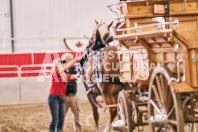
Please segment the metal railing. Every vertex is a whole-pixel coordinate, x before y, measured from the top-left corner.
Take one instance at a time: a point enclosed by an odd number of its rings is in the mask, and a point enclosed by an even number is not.
[[[2,77],[2,81],[8,80],[4,84],[4,88],[6,85],[6,83],[10,83],[11,79],[12,81],[14,77],[15,79],[13,80],[15,80],[11,87],[17,87],[18,91],[15,92],[19,94],[19,96],[18,94],[19,100],[17,102],[22,103],[22,81],[26,80],[27,78],[29,81],[28,77],[37,77],[41,76],[42,77],[49,77],[49,75],[51,75],[46,73],[50,73],[52,68],[52,64],[39,64],[35,65],[23,65],[19,66],[15,65],[0,65],[0,80]],[[30,74],[27,76],[23,76],[23,74]],[[8,91],[6,92],[12,92],[8,89],[4,89]],[[14,99],[16,103],[16,99],[16,98],[13,97],[13,101]],[[35,73],[38,73],[38,76],[36,76],[35,75]],[[10,75],[12,74],[17,74],[15,75]],[[29,78],[31,79],[33,78]]]
[[[139,29],[141,33],[142,29],[143,28],[152,27],[156,27],[157,30],[158,26],[167,25],[171,25],[171,24],[175,25],[174,29],[176,29],[179,24],[179,21],[177,20],[170,22],[165,22],[153,24],[145,25],[141,26],[137,26],[130,28],[123,28],[119,29],[119,28],[115,30],[118,31],[126,31]]]
[[[19,66],[15,65],[0,65],[0,74],[17,74],[19,77]],[[8,70],[3,71],[3,70],[1,72],[1,69],[7,69],[9,68],[15,68],[18,70],[12,70],[8,71]]]
[[[15,65],[0,65],[0,75],[5,74],[16,74],[18,75],[14,77],[23,77],[22,74],[27,73],[27,74],[38,73],[43,73],[43,76],[48,76],[47,72],[48,73],[51,72],[52,64],[38,64],[34,65],[23,65],[19,66]],[[35,69],[30,70],[28,69],[24,70],[24,68],[41,68],[38,70],[39,69],[33,70]],[[11,68],[17,68],[14,70],[9,70]],[[7,77],[7,76],[1,76],[0,78]],[[28,76],[31,77],[31,75]],[[13,76],[8,76],[10,77],[11,77]],[[8,70],[4,70],[5,69],[6,69]]]
[[[18,77],[22,77],[22,74],[26,73],[29,74],[35,73],[39,73],[40,76],[40,73],[43,73],[43,76],[48,76],[47,73],[51,72],[52,64],[37,64],[35,65],[21,65],[19,68],[19,74],[20,76]],[[40,70],[23,70],[23,68],[39,68],[40,66]],[[50,70],[46,69],[49,68],[50,68]]]

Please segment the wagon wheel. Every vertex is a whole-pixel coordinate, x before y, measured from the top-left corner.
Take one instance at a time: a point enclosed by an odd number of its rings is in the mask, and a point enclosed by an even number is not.
[[[129,99],[128,100],[127,93],[124,91],[120,91],[118,97],[118,105],[117,109],[118,117],[120,120],[124,120],[125,127],[123,131],[126,132],[133,132],[131,131],[135,128],[131,125],[133,125],[132,122],[132,110]]]
[[[181,105],[181,101],[180,96],[179,94],[174,93],[174,89],[168,85],[168,81],[170,80],[171,75],[169,69],[164,67],[156,68],[152,74],[150,81],[149,88],[149,108],[148,112],[149,120],[149,128],[151,132],[157,131],[157,132],[161,131],[178,132],[182,132],[184,131],[184,127],[183,110]]]
[[[196,114],[198,110],[196,103],[197,105],[198,103],[198,97],[197,99],[198,93],[196,94],[197,93],[192,94],[192,93],[188,95],[186,93],[187,97],[183,102],[184,116],[188,121],[186,121],[187,125],[186,129],[185,130],[185,131],[192,132],[198,132],[198,124],[196,119],[196,121],[194,120],[196,122],[190,121],[189,122],[190,117],[192,119],[194,119],[194,117],[197,117]]]
[[[198,123],[192,123],[188,124],[187,128],[188,126],[187,131],[185,128],[186,131],[191,132],[198,132]]]

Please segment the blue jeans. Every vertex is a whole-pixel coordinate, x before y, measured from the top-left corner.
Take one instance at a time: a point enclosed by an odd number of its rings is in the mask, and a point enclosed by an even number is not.
[[[52,120],[50,124],[50,130],[56,131],[55,130],[55,128],[63,130],[62,129],[63,125],[65,116],[65,100],[61,97],[55,97],[51,95],[49,95],[48,99],[48,103],[50,110],[52,118]]]

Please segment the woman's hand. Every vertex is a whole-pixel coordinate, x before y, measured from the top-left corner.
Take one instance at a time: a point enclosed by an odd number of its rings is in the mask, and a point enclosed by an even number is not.
[[[77,57],[75,58],[71,61],[67,63],[64,67],[63,71],[65,71],[75,64],[76,62],[81,60],[82,57]]]
[[[82,57],[77,57],[75,58],[76,62],[81,60]]]
[[[79,72],[75,75],[75,79],[78,79],[80,77],[81,73]]]
[[[71,80],[75,80],[79,78],[81,74],[80,73],[79,71],[78,73],[71,76],[70,79]]]

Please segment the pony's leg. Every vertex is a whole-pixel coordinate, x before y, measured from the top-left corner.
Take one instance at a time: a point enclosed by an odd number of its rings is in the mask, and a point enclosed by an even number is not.
[[[102,89],[102,93],[104,100],[107,106],[108,105],[116,104],[116,102],[113,95],[112,91],[113,85],[109,84],[102,83],[101,85],[100,83],[100,88]],[[103,132],[110,132],[111,128],[111,124],[116,116],[117,112],[117,111],[116,107],[110,107],[109,109],[110,117],[109,121],[107,123],[105,128]]]
[[[98,132],[99,132],[99,115],[98,111],[91,98],[90,95],[87,95],[89,101],[92,107],[93,115],[95,122],[95,131]],[[93,95],[93,98],[96,99],[96,97],[97,96]]]
[[[110,117],[109,121],[107,123],[105,128],[103,132],[110,132],[111,128],[111,125],[113,121],[116,116],[117,112],[117,109],[114,107],[110,107],[109,109]],[[115,99],[113,98],[113,94],[103,94],[103,96],[104,100],[107,105],[111,105],[116,103]]]

